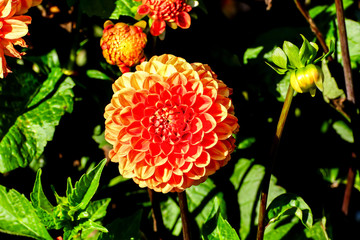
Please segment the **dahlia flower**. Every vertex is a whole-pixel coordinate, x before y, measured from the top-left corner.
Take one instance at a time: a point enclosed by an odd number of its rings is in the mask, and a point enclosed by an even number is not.
[[[12,4],[12,0],[5,0],[0,3],[0,63],[1,67],[0,72],[0,77],[4,79],[10,71],[7,66],[5,55],[13,57],[20,58],[24,54],[18,52],[14,47],[14,45],[18,45],[22,47],[27,47],[26,42],[21,38],[28,33],[28,27],[27,25],[31,23],[31,17],[27,16],[14,16],[15,12],[14,7]]]
[[[15,5],[16,13],[14,14],[19,15],[21,15],[27,13],[30,8],[38,5],[42,3],[42,0],[12,0],[14,7]]]
[[[130,26],[124,23],[116,23],[115,25],[110,21],[106,21],[104,25],[104,29],[103,34],[100,43],[104,57],[108,63],[113,65],[117,65],[122,73],[128,72],[131,67],[145,60],[144,49],[146,45],[147,41],[147,36],[142,30],[142,28],[136,25]]]
[[[144,62],[136,67],[136,71],[126,73],[116,80],[113,86],[114,93],[110,103],[105,107],[105,139],[114,146],[109,155],[112,161],[118,163],[119,170],[123,177],[131,178],[141,187],[148,187],[159,192],[180,192],[191,186],[196,185],[206,180],[208,176],[214,173],[221,167],[227,164],[234,149],[235,138],[231,135],[237,132],[239,127],[237,119],[234,115],[234,107],[229,96],[232,92],[215,74],[208,65],[197,63],[190,64],[182,58],[167,54],[159,56],[154,56],[148,62]]]
[[[138,7],[137,11],[139,18],[149,14],[149,18],[153,20],[150,28],[150,32],[153,36],[157,36],[163,33],[165,29],[167,23],[171,28],[176,29],[178,26],[184,29],[190,28],[191,22],[191,18],[188,13],[193,8],[189,5],[188,5],[186,0],[134,0],[137,1],[142,1],[142,4]]]

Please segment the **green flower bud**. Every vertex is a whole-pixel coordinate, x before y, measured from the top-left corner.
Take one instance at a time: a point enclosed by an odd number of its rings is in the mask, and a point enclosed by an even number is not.
[[[290,77],[290,83],[294,90],[300,93],[306,92],[310,92],[311,96],[314,97],[316,91],[316,87],[321,91],[323,91],[323,75],[322,71],[320,67],[313,64],[310,64],[306,66],[292,71]]]

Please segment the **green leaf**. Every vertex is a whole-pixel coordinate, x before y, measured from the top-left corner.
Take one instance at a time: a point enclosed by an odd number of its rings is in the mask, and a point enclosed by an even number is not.
[[[77,238],[82,239],[86,239],[87,236],[95,230],[107,233],[108,232],[107,228],[103,227],[102,225],[91,220],[88,220],[72,228],[65,228],[64,231],[64,238],[62,239],[66,240],[77,239]]]
[[[284,51],[279,47],[277,47],[273,52],[271,58],[272,62],[279,67],[283,69],[287,69],[287,57]]]
[[[37,65],[43,73],[48,74],[52,71],[53,68],[59,68],[61,67],[59,58],[55,48],[48,53],[44,55],[38,56],[28,56],[26,55],[25,54],[24,59],[34,63],[37,64]]]
[[[0,172],[4,173],[20,167],[26,167],[31,161],[40,157],[48,141],[52,140],[55,128],[59,123],[60,119],[65,112],[71,112],[73,107],[73,93],[71,89],[74,85],[73,81],[68,76],[65,81],[60,68],[54,68],[46,81],[41,86],[39,90],[26,88],[27,92],[21,92],[24,90],[8,92],[7,89],[17,86],[22,82],[37,82],[33,79],[22,79],[22,74],[16,75],[15,79],[7,79],[4,88],[0,88],[0,105],[2,110],[0,114]],[[13,103],[11,101],[19,97],[22,99],[29,99]],[[14,110],[14,104],[18,104]]]
[[[80,180],[75,183],[75,187],[71,194],[71,195],[68,196],[68,200],[71,206],[77,207],[81,209],[85,209],[98,188],[101,175],[103,169],[106,163],[106,159],[103,159],[97,166],[88,173],[81,176]]]
[[[115,19],[115,20],[119,19],[120,16],[129,16],[134,18],[136,14],[138,6],[140,6],[141,2],[142,1],[126,0],[118,0],[114,3],[116,4],[115,10],[112,13],[110,17],[110,19]]]
[[[106,214],[106,210],[111,200],[110,198],[107,198],[103,199],[91,202],[90,203],[86,209],[85,211],[89,213],[90,217],[90,220],[94,221],[94,222],[102,219]]]
[[[346,28],[347,32],[347,37],[348,41],[349,53],[351,62],[351,66],[354,70],[360,66],[360,48],[359,44],[360,40],[360,23],[349,19],[345,19]],[[339,40],[337,44],[338,62],[342,64],[343,62],[341,51],[341,47],[340,42]]]
[[[205,182],[197,186],[193,186],[186,190],[189,210],[194,218],[198,226],[201,227],[208,217],[213,207],[215,196],[222,200],[223,192],[216,192],[216,186],[211,179],[207,179]],[[180,216],[180,210],[177,202],[169,197],[167,201],[161,202],[161,206],[162,214],[164,220],[164,224],[167,228],[172,230],[172,234],[177,236],[180,235],[182,228]],[[226,207],[225,202],[221,202],[223,211],[222,214],[225,215],[226,213]]]
[[[311,44],[302,34],[301,36],[303,39],[303,43],[300,49],[299,54],[300,60],[303,65],[307,65],[307,64],[312,62],[312,60],[316,57],[317,51],[313,44]]]
[[[45,195],[43,191],[42,185],[41,182],[41,176],[42,172],[40,168],[37,172],[36,179],[34,185],[33,190],[30,194],[30,197],[32,205],[36,211],[43,224],[48,228],[50,229],[54,227],[55,226],[53,217],[52,216],[53,211],[54,207],[49,201]]]
[[[284,102],[287,94],[288,88],[290,84],[290,78],[291,72],[287,72],[284,76],[276,85],[276,89],[279,94],[279,96],[277,96],[277,100],[281,102]]]
[[[268,62],[264,62],[279,74],[281,75],[285,74],[288,70],[289,69],[285,69],[275,66],[275,65]]]
[[[104,240],[125,239],[141,240],[140,226],[142,215],[143,210],[138,210],[138,211],[131,215],[127,217],[123,218],[118,218],[111,223],[112,224],[106,225],[106,227],[109,231],[108,233],[104,233],[100,235],[99,240]]]
[[[249,148],[256,142],[256,138],[254,137],[250,137],[248,138],[247,138],[243,140],[239,143],[237,148],[240,149],[244,149]]]
[[[246,49],[245,54],[244,52],[243,60],[244,64],[246,64],[250,61],[247,61],[251,59],[256,59],[260,53],[261,53],[264,48],[263,46],[257,46],[259,47],[251,48]]]
[[[265,169],[262,165],[254,164],[254,160],[250,160],[243,158],[239,159],[234,168],[234,171],[230,179],[234,187],[238,194],[238,201],[240,209],[240,229],[239,231],[241,240],[248,238],[251,231],[256,228],[258,218],[259,198],[259,190],[265,173]],[[272,177],[270,182],[268,202],[286,191],[284,189],[276,185],[276,178]]]
[[[279,221],[267,226],[265,230],[265,235],[264,239],[269,240],[271,240],[292,239],[293,238],[289,237],[289,233],[291,233],[293,228],[298,224],[299,224],[299,219],[295,217],[293,217],[290,222],[286,221]],[[295,234],[300,235],[297,230],[296,232],[295,233]]]
[[[98,79],[103,80],[113,80],[105,74],[98,70],[91,69],[86,71],[86,75],[90,78]]]
[[[290,66],[295,69],[297,68],[301,68],[305,66],[300,60],[299,52],[299,48],[295,45],[292,43],[288,41],[284,41],[283,46],[283,50],[287,56],[288,57]]]
[[[324,59],[325,59],[333,53],[334,53],[335,49],[335,45],[333,41],[330,41],[330,45],[329,50],[328,52],[323,54],[323,55],[315,60],[314,63],[316,63],[323,60]]]
[[[313,218],[311,210],[302,198],[294,194],[289,193],[285,193],[275,198],[270,204],[267,209],[267,220],[268,224],[277,221],[281,217],[285,215],[294,215],[300,219],[304,226],[311,229],[313,222]]]
[[[325,59],[322,62],[322,70],[324,79],[323,86],[323,96],[325,101],[328,102],[332,99],[341,98],[345,98],[345,94],[343,90],[338,88],[338,86],[334,78],[332,77]]]
[[[112,147],[105,139],[105,131],[103,131],[102,132],[100,124],[94,128],[92,139],[93,138],[96,143],[98,143],[100,149],[101,149],[106,146],[109,146],[109,148],[113,148]]]
[[[334,122],[332,126],[339,136],[344,140],[350,143],[354,143],[354,138],[352,129],[343,121],[339,120],[339,121]]]
[[[220,212],[220,200],[217,198],[215,198],[214,201],[215,202],[212,210],[207,220],[203,226],[202,231],[202,236],[204,240],[239,240],[239,237],[236,232],[231,226],[222,216]]]
[[[25,197],[15,190],[9,190],[2,186],[0,186],[0,231],[10,234],[30,237],[38,239],[52,239],[52,238],[47,231],[36,214],[35,210],[29,201]]]
[[[306,236],[314,240],[330,240],[330,239],[326,231],[326,218],[324,217],[319,221],[318,221],[309,229],[305,229]]]

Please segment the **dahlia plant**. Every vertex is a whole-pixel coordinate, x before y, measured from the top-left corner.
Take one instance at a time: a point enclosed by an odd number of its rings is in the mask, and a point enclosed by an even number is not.
[[[150,19],[150,33],[154,36],[158,36],[164,33],[166,26],[166,24],[175,30],[178,27],[185,29],[189,28],[191,24],[191,18],[188,12],[190,12],[192,8],[188,3],[187,5],[187,0],[134,0],[137,1],[141,1],[141,5],[137,8],[137,14],[136,18],[140,19],[145,16],[148,15]]]
[[[128,72],[131,67],[145,60],[144,49],[146,45],[147,41],[147,37],[143,30],[140,26],[142,26],[141,22],[132,26],[121,22],[114,24],[110,21],[106,21],[104,24],[104,28],[102,37],[100,43],[104,58],[105,58],[108,63],[113,65],[117,65],[122,73]]]
[[[11,0],[5,0],[0,3],[0,59],[1,63],[0,76],[2,78],[6,77],[9,72],[11,72],[6,62],[5,55],[21,59],[21,57],[25,53],[19,53],[14,47],[14,45],[18,45],[22,47],[27,47],[26,42],[22,39],[28,32],[28,27],[27,25],[31,23],[31,17],[22,15],[18,16],[20,9],[23,9],[24,6],[20,2]]]
[[[191,186],[204,182],[207,178],[230,160],[230,155],[235,149],[233,134],[237,132],[239,127],[237,119],[234,115],[234,108],[229,96],[232,92],[215,74],[209,66],[199,63],[190,64],[183,59],[169,54],[155,56],[137,66],[136,71],[122,75],[113,85],[114,94],[110,103],[105,110],[106,125],[105,139],[114,146],[109,155],[112,161],[118,163],[120,172],[125,178],[132,178],[141,187],[148,187],[158,192],[180,192]]]

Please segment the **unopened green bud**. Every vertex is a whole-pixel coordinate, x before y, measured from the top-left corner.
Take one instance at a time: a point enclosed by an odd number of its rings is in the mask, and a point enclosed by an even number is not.
[[[305,67],[294,70],[291,72],[290,81],[291,85],[295,91],[300,92],[298,93],[310,92],[311,96],[314,97],[316,91],[316,87],[321,91],[323,91],[323,75],[322,71],[320,67],[313,64],[310,64],[306,66]]]

